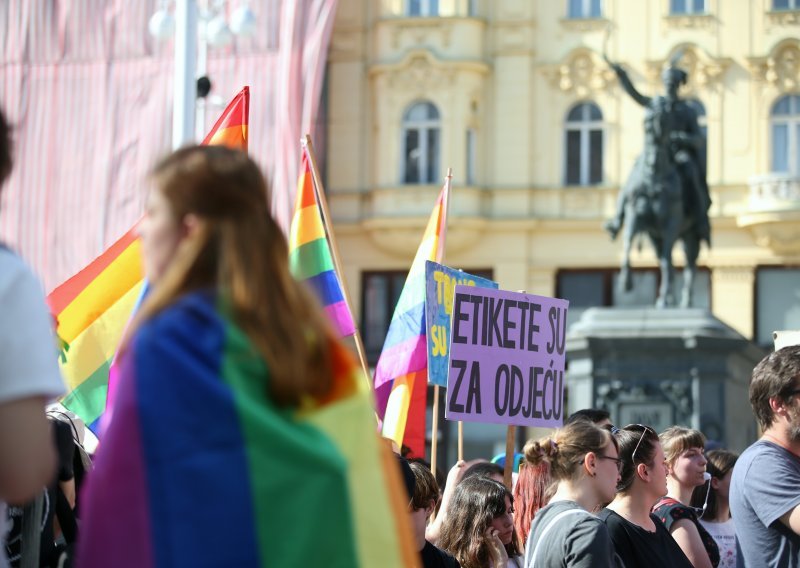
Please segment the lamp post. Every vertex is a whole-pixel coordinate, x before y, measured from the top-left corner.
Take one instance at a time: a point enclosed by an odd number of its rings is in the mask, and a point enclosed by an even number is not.
[[[206,75],[208,44],[219,46],[230,43],[235,35],[244,36],[251,35],[255,30],[255,17],[247,0],[242,0],[233,14],[230,28],[224,17],[225,0],[174,0],[174,16],[168,11],[170,0],[161,0],[160,8],[151,18],[148,25],[151,35],[158,39],[166,39],[174,33],[173,126],[172,144],[174,149],[204,136],[205,104],[197,104],[197,79]]]

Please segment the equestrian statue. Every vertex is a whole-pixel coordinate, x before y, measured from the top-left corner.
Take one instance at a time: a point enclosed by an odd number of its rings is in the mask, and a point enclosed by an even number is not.
[[[662,74],[665,91],[663,96],[648,97],[638,92],[622,67],[604,57],[616,74],[624,90],[645,109],[644,130],[644,147],[634,164],[631,174],[619,194],[616,215],[603,226],[614,240],[623,229],[624,251],[619,284],[626,292],[633,288],[630,266],[630,252],[635,236],[647,235],[652,243],[659,261],[661,278],[656,307],[677,306],[674,291],[674,268],[672,262],[672,250],[675,243],[681,239],[685,256],[684,281],[679,306],[692,307],[692,290],[701,241],[710,246],[711,239],[708,212],[711,202],[705,177],[705,138],[699,127],[696,111],[685,101],[678,97],[678,88],[687,81],[687,73],[676,66],[679,53]]]

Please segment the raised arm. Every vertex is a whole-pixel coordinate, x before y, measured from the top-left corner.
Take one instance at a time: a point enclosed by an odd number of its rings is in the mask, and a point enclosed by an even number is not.
[[[626,71],[618,64],[612,62],[606,58],[606,61],[615,72],[623,88],[636,102],[642,106],[647,106],[651,103],[651,98],[640,93],[638,91],[630,80]]]

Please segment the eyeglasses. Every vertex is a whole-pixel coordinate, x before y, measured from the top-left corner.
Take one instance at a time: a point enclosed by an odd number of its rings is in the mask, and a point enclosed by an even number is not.
[[[800,394],[800,388],[789,391],[790,392],[786,393],[785,398],[787,398],[787,399],[793,396],[798,395]]]
[[[619,473],[621,473],[623,468],[623,460],[620,458],[616,458],[608,456],[602,455],[601,455],[596,456],[600,459],[604,459],[614,461],[616,464]]]

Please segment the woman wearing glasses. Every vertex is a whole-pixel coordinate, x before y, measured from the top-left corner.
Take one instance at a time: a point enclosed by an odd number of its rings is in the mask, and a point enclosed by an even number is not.
[[[666,457],[668,471],[667,484],[667,495],[656,504],[653,511],[669,531],[695,568],[716,568],[720,560],[719,548],[713,538],[699,522],[698,515],[702,516],[704,509],[695,509],[690,506],[692,494],[695,488],[705,484],[706,466],[707,462],[704,455],[705,436],[699,431],[677,426],[673,426],[661,433],[659,437]]]
[[[526,546],[525,562],[526,568],[545,567],[566,567],[623,566],[615,552],[605,524],[592,514],[614,498],[619,472],[620,461],[616,441],[609,431],[587,421],[576,421],[557,431],[552,438],[544,438],[537,442],[526,444],[526,466],[545,463],[549,466],[551,479],[557,484],[556,490],[548,505],[536,514]]]
[[[614,432],[619,446],[619,455],[622,461],[622,470],[615,500],[597,515],[606,524],[617,553],[627,566],[647,566],[651,568],[691,568],[691,564],[681,549],[665,527],[651,511],[652,507],[667,491],[667,470],[664,453],[655,430],[643,425],[633,424]]]

